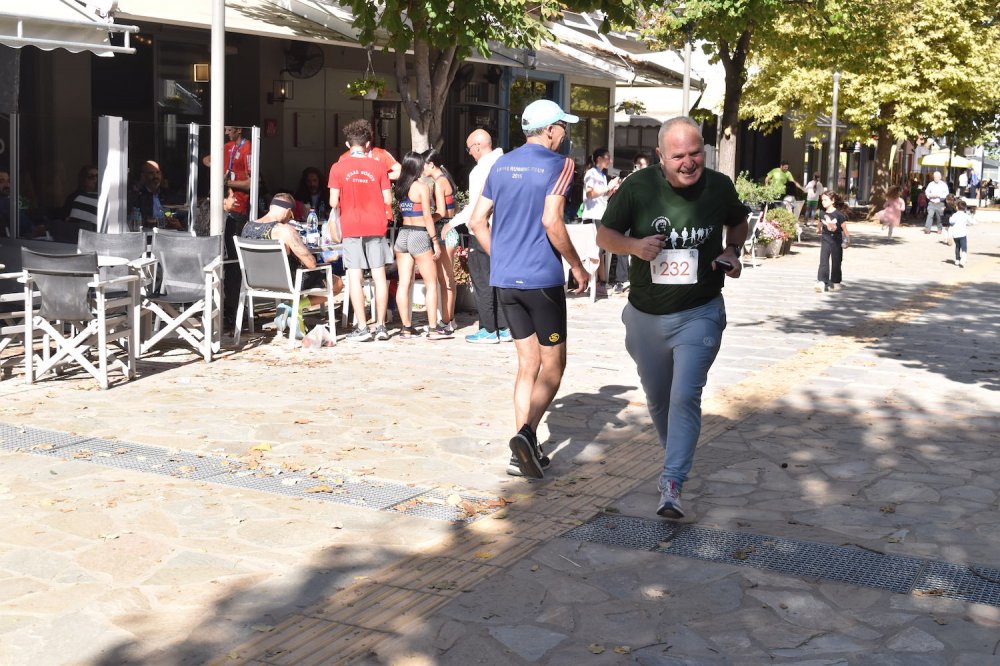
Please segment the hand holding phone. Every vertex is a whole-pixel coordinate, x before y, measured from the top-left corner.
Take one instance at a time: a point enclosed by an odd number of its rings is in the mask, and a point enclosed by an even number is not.
[[[715,269],[727,273],[733,269],[733,264],[726,260],[721,259],[717,259],[714,261]]]

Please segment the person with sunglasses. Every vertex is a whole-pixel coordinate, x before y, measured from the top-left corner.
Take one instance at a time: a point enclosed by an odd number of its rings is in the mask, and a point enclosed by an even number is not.
[[[528,142],[495,161],[468,225],[485,252],[491,256],[490,286],[497,289],[498,300],[505,313],[519,359],[514,389],[515,436],[508,441],[512,454],[507,473],[541,479],[549,462],[538,443],[537,428],[559,387],[566,365],[567,314],[562,258],[569,264],[580,294],[587,286],[589,276],[572,244],[564,220],[565,199],[574,178],[575,163],[556,151],[567,138],[568,123],[577,123],[580,117],[567,113],[553,101],[537,100],[525,107],[520,122]],[[487,223],[492,213],[492,227]]]

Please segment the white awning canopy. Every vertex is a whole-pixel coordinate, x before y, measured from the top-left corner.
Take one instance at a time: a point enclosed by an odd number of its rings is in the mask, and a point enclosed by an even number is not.
[[[115,24],[111,16],[113,3],[106,0],[27,0],[16,3],[19,8],[0,7],[0,44],[15,48],[26,46],[34,46],[42,50],[65,49],[74,53],[91,52],[99,56],[111,56],[117,53],[133,54],[135,50],[129,44],[129,34],[139,30],[136,26]],[[124,33],[124,45],[111,45],[111,36],[115,33]]]
[[[225,0],[225,31],[229,32],[354,47],[358,45],[349,24],[342,21],[335,15],[330,15],[321,23],[314,19],[320,16],[315,13],[307,17],[297,14],[285,4],[292,0]],[[205,0],[118,0],[119,14],[133,20],[197,28],[210,29],[212,24],[212,3]],[[312,6],[307,3],[298,3],[304,6]]]

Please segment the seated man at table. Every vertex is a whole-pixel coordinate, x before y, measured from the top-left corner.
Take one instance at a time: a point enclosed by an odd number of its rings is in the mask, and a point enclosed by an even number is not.
[[[141,167],[139,180],[134,185],[129,195],[128,202],[129,215],[134,208],[139,208],[142,218],[142,225],[146,228],[158,227],[179,230],[184,228],[183,223],[177,218],[168,215],[162,200],[164,195],[162,172],[157,162],[148,159]]]
[[[293,272],[299,268],[315,268],[317,264],[316,259],[299,235],[298,230],[289,223],[292,219],[296,200],[289,193],[279,193],[272,198],[268,212],[262,218],[244,225],[241,237],[251,239],[280,240],[285,242],[289,263]],[[302,298],[296,308],[297,336],[301,337],[305,335],[302,313],[304,309],[324,303],[326,299],[322,296],[316,295]],[[280,333],[284,330],[292,314],[291,306],[282,303],[278,308],[275,324]],[[305,290],[323,286],[322,275],[318,271],[304,274],[301,288]],[[343,288],[343,281],[334,274],[333,294],[339,294]]]

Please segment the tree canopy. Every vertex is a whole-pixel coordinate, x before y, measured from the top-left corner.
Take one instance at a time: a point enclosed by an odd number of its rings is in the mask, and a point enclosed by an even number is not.
[[[493,43],[514,48],[535,48],[550,34],[544,23],[558,19],[565,10],[586,12],[601,9],[611,20],[624,24],[630,24],[634,0],[579,0],[572,2],[552,0],[464,0],[344,0],[353,12],[362,43],[373,44],[395,51],[395,69],[399,92],[411,122],[413,149],[420,150],[440,143],[443,111],[448,92],[460,64],[475,51],[488,58]],[[407,69],[407,52],[412,52],[413,71]]]
[[[789,7],[812,7],[784,0],[652,0],[639,11],[638,23],[642,35],[655,47],[676,48],[688,39],[702,43],[705,52],[713,62],[721,62],[725,71],[725,94],[720,121],[719,170],[735,179],[735,152],[741,100],[747,77],[747,67],[752,56],[769,40],[774,25]]]
[[[875,3],[858,0],[828,0],[821,14],[786,13],[776,23],[768,47],[755,60],[756,70],[745,89],[742,115],[753,119],[755,127],[767,128],[789,110],[797,133],[814,124],[818,115],[830,113],[833,70],[840,71],[839,115],[849,126],[844,138],[862,140],[877,139],[874,198],[880,201],[888,180],[890,150],[896,139],[947,135],[954,144],[976,143],[996,125],[1000,91],[993,80],[1000,69],[1000,30],[986,4],[978,0],[881,0]]]

